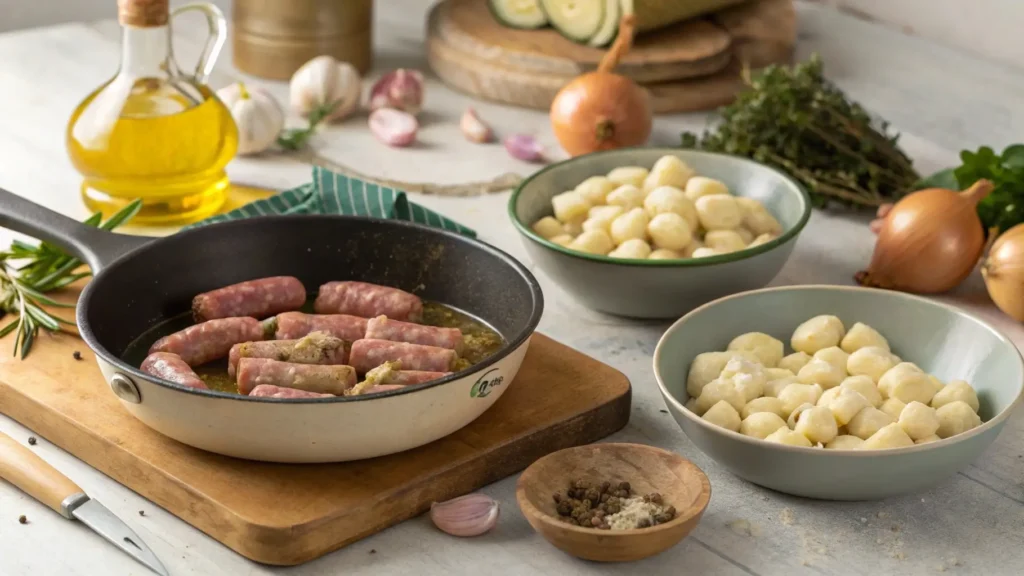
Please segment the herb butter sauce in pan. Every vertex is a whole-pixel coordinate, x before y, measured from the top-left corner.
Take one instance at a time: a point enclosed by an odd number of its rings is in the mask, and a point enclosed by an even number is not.
[[[480,241],[420,225],[358,217],[298,215],[255,218],[200,227],[162,238],[133,237],[94,229],[0,189],[0,225],[51,243],[86,261],[95,273],[79,299],[76,317],[81,337],[95,352],[100,371],[125,410],[156,431],[197,448],[236,457],[277,462],[334,462],[388,455],[429,443],[467,425],[489,408],[513,382],[543,310],[543,296],[533,275],[511,256]],[[139,370],[145,346],[194,322],[190,315],[194,296],[243,282],[276,277],[297,277],[310,299],[327,282],[365,282],[413,293],[424,302],[421,318],[412,308],[407,318],[425,325],[463,328],[462,361],[445,377],[399,388],[384,379],[369,396],[319,396],[319,391],[299,393],[268,386],[258,394],[242,396],[229,389],[226,360],[193,367],[206,388],[187,377],[176,382]],[[220,307],[249,304],[218,299],[203,306],[203,315],[221,315]],[[401,375],[410,382],[432,377],[432,369]],[[346,306],[340,294],[328,307]]]

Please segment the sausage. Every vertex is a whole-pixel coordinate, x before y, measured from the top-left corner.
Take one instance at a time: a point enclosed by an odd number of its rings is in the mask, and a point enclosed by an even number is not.
[[[342,314],[307,314],[299,312],[287,312],[277,316],[277,327],[275,337],[282,340],[287,340],[300,338],[314,331],[320,331],[344,340],[351,341],[362,339],[365,335],[367,324],[366,318]]]
[[[242,282],[197,295],[192,302],[192,312],[196,322],[222,318],[250,316],[256,318],[263,318],[302,307],[306,300],[306,290],[299,279],[289,276],[277,276]]]
[[[155,352],[146,357],[140,367],[142,371],[157,377],[179,384],[190,387],[204,389],[208,388],[205,384],[184,360],[176,354],[165,352]]]
[[[451,374],[451,372],[440,372],[409,370],[401,370],[390,373],[383,381],[382,384],[393,385],[412,385],[439,379]]]
[[[353,367],[345,365],[316,365],[292,363],[263,358],[240,358],[236,372],[239,394],[247,394],[261,384],[267,384],[280,387],[291,388],[312,392],[340,395],[356,384],[356,372]]]
[[[309,398],[332,397],[335,395],[307,391],[291,388],[281,387],[267,384],[263,384],[255,387],[248,395],[255,397],[288,398]]]
[[[359,373],[365,373],[386,362],[400,362],[401,367],[419,371],[448,372],[452,370],[454,363],[458,357],[455,351],[450,349],[408,343],[374,339],[362,339],[353,343],[350,354],[350,363]]]
[[[159,339],[151,347],[149,352],[170,352],[178,355],[190,366],[194,367],[227,356],[232,346],[239,343],[263,340],[264,334],[260,321],[250,317],[235,317],[211,320],[194,325]]]
[[[417,322],[422,318],[423,306],[419,297],[399,289],[362,282],[346,281],[328,282],[321,286],[314,304],[314,310],[321,314],[348,314],[368,318],[382,315],[402,321]]]
[[[459,329],[428,326],[394,320],[384,316],[380,316],[369,319],[364,338],[396,341],[452,349],[461,354],[463,347],[463,335]]]
[[[229,376],[234,377],[238,361],[242,358],[268,358],[280,361],[303,364],[332,365],[346,364],[348,355],[345,341],[322,332],[313,332],[300,339],[290,340],[279,340],[248,342],[234,345],[229,352],[228,371]]]

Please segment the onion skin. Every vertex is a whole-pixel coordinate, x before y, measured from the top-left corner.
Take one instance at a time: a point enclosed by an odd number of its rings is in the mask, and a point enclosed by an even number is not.
[[[878,239],[869,269],[856,275],[857,281],[863,285],[923,294],[931,294],[945,292],[957,286],[972,272],[984,250],[985,233],[977,211],[977,203],[992,191],[994,185],[988,180],[980,180],[963,192],[935,188],[917,191],[903,198],[885,214],[878,231]]]
[[[579,76],[562,88],[553,100],[550,110],[550,119],[554,134],[565,151],[573,156],[599,151],[644,144],[652,132],[652,113],[648,93],[631,79],[613,72],[614,67],[631,46],[635,19],[633,15],[624,15],[616,42],[602,60],[597,71]]]
[[[1019,224],[1000,235],[993,245],[981,269],[988,293],[998,308],[1006,314],[1019,322],[1024,322],[1024,224]]]

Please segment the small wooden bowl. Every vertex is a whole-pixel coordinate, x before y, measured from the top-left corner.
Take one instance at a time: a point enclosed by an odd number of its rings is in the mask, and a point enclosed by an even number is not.
[[[697,466],[677,454],[645,445],[620,443],[604,443],[565,449],[540,458],[525,470],[518,481],[516,494],[519,507],[531,526],[556,547],[569,554],[583,559],[606,562],[634,561],[660,553],[678,543],[695,528],[708,504],[711,491],[709,480]],[[569,482],[578,479],[600,482],[605,481],[628,482],[637,494],[660,493],[665,503],[676,508],[676,517],[669,522],[648,528],[628,530],[601,530],[571,525],[559,520],[552,495],[557,492],[564,493]]]

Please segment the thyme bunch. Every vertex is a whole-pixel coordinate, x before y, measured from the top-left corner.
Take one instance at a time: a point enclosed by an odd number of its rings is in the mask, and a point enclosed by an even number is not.
[[[742,156],[776,167],[799,181],[808,191],[815,205],[821,207],[831,202],[858,207],[874,207],[893,201],[912,191],[919,177],[908,157],[898,146],[898,134],[890,134],[888,122],[874,118],[860,105],[850,100],[840,89],[824,78],[822,60],[814,54],[809,61],[790,67],[773,65],[752,76],[748,72],[744,75],[748,86],[733,103],[721,109],[722,123],[699,136],[689,132],[682,134],[682,146]]]

